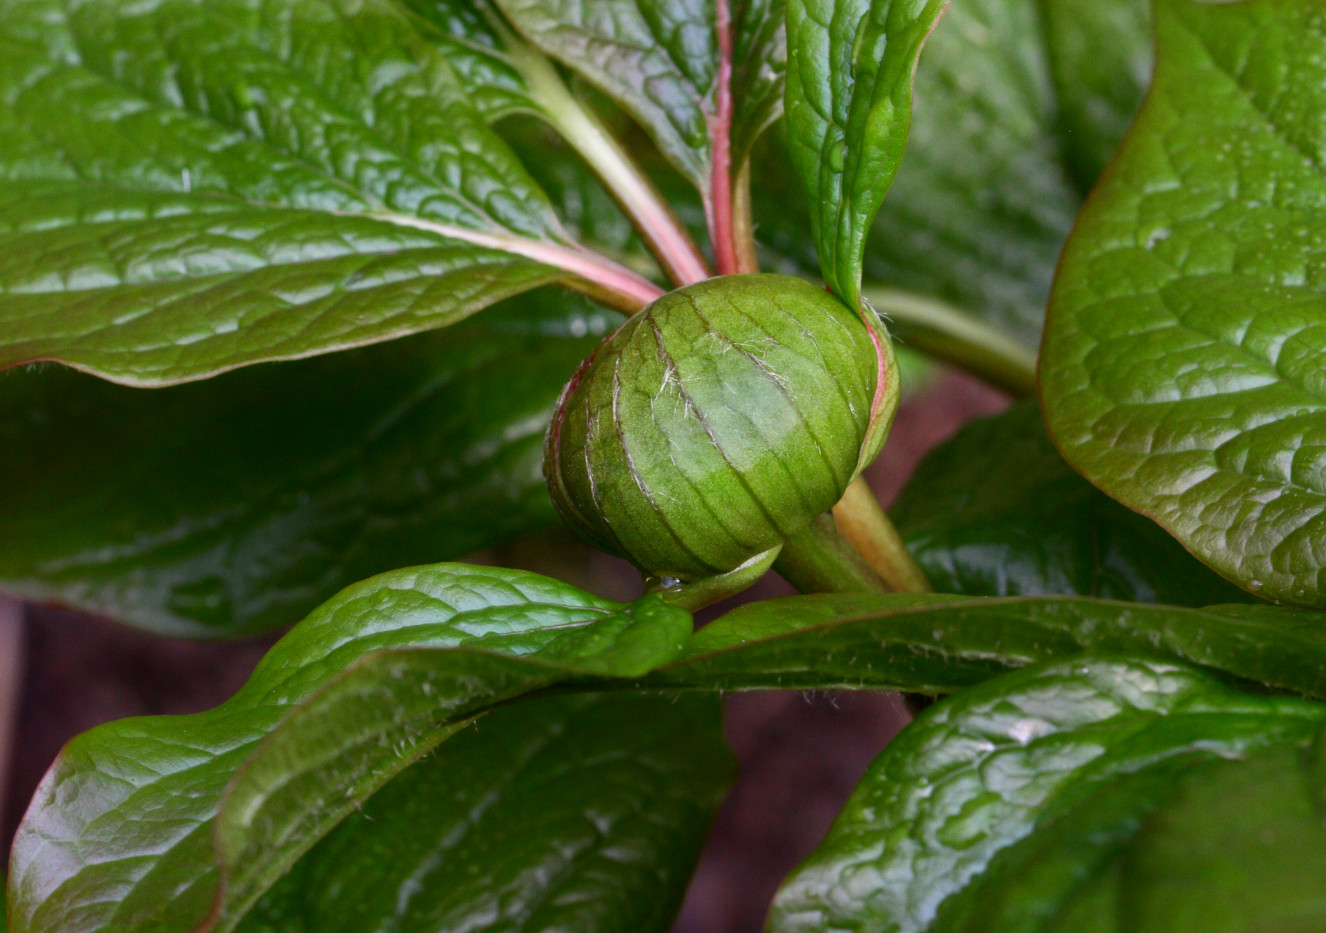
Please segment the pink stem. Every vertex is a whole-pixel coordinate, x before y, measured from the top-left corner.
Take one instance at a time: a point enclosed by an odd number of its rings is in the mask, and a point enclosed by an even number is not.
[[[716,0],[716,23],[719,52],[716,95],[716,112],[708,122],[713,152],[709,196],[706,200],[709,227],[719,274],[730,274],[741,271],[742,265],[734,230],[731,149],[732,102],[731,95],[732,54],[731,18],[729,0]]]
[[[628,314],[635,313],[664,294],[664,290],[642,276],[596,252],[577,245],[538,241],[507,233],[487,233],[394,213],[354,214],[350,212],[337,212],[351,216],[365,216],[403,226],[427,231],[451,238],[522,256],[567,271],[588,286],[587,290],[600,300]]]

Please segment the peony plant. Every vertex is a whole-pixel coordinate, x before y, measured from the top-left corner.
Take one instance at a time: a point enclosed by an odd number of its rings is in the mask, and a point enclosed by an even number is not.
[[[490,930],[668,930],[732,774],[719,698],[736,689],[887,690],[935,698],[876,760],[816,851],[786,879],[769,910],[769,931],[1205,933],[1326,930],[1326,235],[1326,19],[1310,0],[564,0],[0,0],[0,588],[19,600],[58,601],[164,636],[224,639],[284,630],[240,693],[209,713],[112,721],[73,739],[53,762],[13,839],[6,912],[13,933],[265,933]],[[966,369],[1016,400],[933,450],[886,515],[861,474],[885,445],[908,371],[937,362]],[[622,603],[529,571],[459,562],[477,551],[563,525],[639,570],[639,597]],[[693,612],[744,590],[772,570],[802,595],[740,604],[696,631]]]

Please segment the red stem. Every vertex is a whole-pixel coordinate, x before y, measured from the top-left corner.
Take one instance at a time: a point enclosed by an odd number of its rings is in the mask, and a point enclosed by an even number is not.
[[[714,246],[718,274],[730,274],[741,271],[742,264],[734,232],[731,150],[732,101],[731,96],[732,51],[731,18],[729,0],[716,0],[716,24],[719,49],[716,96],[716,113],[708,120],[713,153],[709,196],[706,204],[711,238]]]

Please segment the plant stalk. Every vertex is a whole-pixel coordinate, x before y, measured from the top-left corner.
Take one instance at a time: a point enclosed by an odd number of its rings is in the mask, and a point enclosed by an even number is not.
[[[680,287],[706,279],[712,275],[701,253],[655,187],[599,118],[575,96],[545,57],[511,37],[511,57],[525,77],[533,98],[541,105],[551,124],[591,167],[626,214],[672,283]]]
[[[708,190],[705,194],[705,207],[717,271],[721,275],[755,271],[743,245],[742,226],[748,236],[751,226],[749,216],[743,221],[740,216],[742,197],[737,189],[741,187],[740,179],[734,180],[731,145],[731,132],[734,108],[731,89],[733,46],[730,0],[717,0],[715,23],[717,34],[719,56],[716,79],[715,112],[707,121],[712,150]],[[749,197],[748,189],[743,203],[748,213]]]
[[[826,514],[817,517],[807,528],[786,539],[781,552],[773,564],[773,569],[802,593],[884,593],[892,591],[888,585],[838,533],[833,518]]]
[[[1017,398],[1033,397],[1037,390],[1036,372],[1037,355],[1035,350],[1028,348],[975,317],[941,301],[916,295],[906,291],[876,286],[861,289],[864,299],[893,321],[891,330],[907,345],[965,369],[990,384]]]
[[[745,273],[756,273],[760,271],[758,261],[751,202],[750,163],[747,159],[735,180],[733,190],[732,211],[733,217],[732,232],[738,272]]]
[[[849,486],[832,513],[839,534],[888,586],[891,591],[917,593],[932,592],[931,586],[867,483],[859,476]]]
[[[391,212],[362,213],[354,212],[334,212],[342,216],[364,217],[424,231],[524,257],[570,273],[575,278],[567,284],[628,315],[635,313],[666,293],[656,284],[600,254],[578,245],[553,242],[544,242],[504,233],[486,233]]]

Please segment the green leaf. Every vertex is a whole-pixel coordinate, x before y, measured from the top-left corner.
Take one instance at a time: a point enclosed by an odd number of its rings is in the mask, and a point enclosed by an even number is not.
[[[1029,350],[1036,349],[1055,263],[1085,195],[1121,137],[1147,86],[1151,58],[1147,0],[953,0],[927,44],[915,77],[910,134],[898,174],[867,237],[863,272],[868,286],[882,284],[951,305],[956,311],[979,318]],[[759,237],[771,254],[767,268],[816,274],[819,268],[805,231],[811,221],[783,152],[776,148],[754,160],[753,200]],[[913,319],[875,297],[876,304],[894,314],[898,331],[906,336]]]
[[[395,0],[402,6],[414,12],[422,21],[420,31],[439,48],[442,55],[457,74],[475,106],[491,121],[519,113],[538,113],[540,108],[531,95],[525,76],[511,57],[504,36],[493,26],[488,0]]]
[[[543,435],[562,383],[616,319],[583,301],[543,290],[450,329],[380,346],[309,360],[249,368],[202,383],[144,392],[54,368],[0,374],[0,486],[8,491],[0,522],[0,586],[29,599],[59,601],[155,631],[195,637],[232,636],[289,625],[346,585],[385,570],[452,558],[558,522],[545,490],[541,467]]]
[[[635,228],[589,166],[566,139],[544,121],[528,117],[503,120],[499,128],[503,137],[522,160],[532,176],[558,207],[564,226],[579,241],[646,276],[659,278],[660,270]],[[700,225],[703,229],[702,208],[696,207],[701,215]]]
[[[897,171],[906,144],[911,112],[912,82],[922,47],[949,0],[791,0],[788,4],[788,71],[785,107],[792,159],[809,196],[812,229],[824,277],[831,289],[854,308],[858,307],[865,238]]]
[[[248,933],[351,933],[388,928],[406,931],[480,929],[489,930],[668,931],[732,771],[732,762],[719,732],[719,701],[713,696],[631,696],[599,694],[547,697],[496,710],[400,775],[322,841],[264,899],[239,929]]]
[[[386,0],[215,0],[159,0],[71,5],[55,0],[0,2],[0,279],[0,366],[48,358],[131,385],[159,385],[195,379],[258,361],[295,358],[371,343],[449,324],[500,299],[557,279],[635,296],[625,303],[643,304],[658,291],[650,283],[569,241],[545,196],[497,136],[437,44],[404,9]]]
[[[1321,789],[1310,787],[1300,748],[1279,748],[1243,761],[1229,762],[1187,780],[1176,798],[1150,820],[1133,844],[1122,865],[1120,912],[1135,933],[1245,933],[1249,931],[1318,931],[1326,927],[1326,827],[1313,797]]]
[[[759,134],[777,114],[782,89],[784,45],[781,0],[605,0],[493,0],[528,42],[585,78],[618,103],[644,126],[665,156],[709,198],[718,172],[733,173],[740,168]]]
[[[790,597],[754,603],[734,610],[701,630],[690,640],[684,659],[649,676],[649,686],[715,689],[881,689],[937,694],[954,692],[1019,666],[1087,653],[1130,654],[1193,665],[1237,683],[1326,698],[1326,615],[1263,605],[1238,605],[1191,609],[1069,597],[972,598],[956,596],[891,594]]]
[[[1151,661],[1076,661],[1028,669],[989,682],[933,707],[893,741],[865,777],[819,849],[789,879],[774,902],[773,931],[824,930],[934,931],[948,901],[985,872],[995,855],[1031,835],[1043,813],[1130,774],[1174,758],[1188,761],[1240,757],[1267,746],[1307,743],[1326,717],[1326,706],[1294,700],[1257,698],[1236,692],[1188,668]]]
[[[1059,253],[1094,179],[1071,167],[1070,154],[1088,139],[1099,139],[1092,161],[1103,165],[1123,131],[1117,116],[1088,137],[1085,127],[1064,121],[1075,110],[1067,94],[1096,84],[1118,89],[1125,100],[1119,112],[1125,125],[1141,100],[1150,61],[1149,33],[1140,29],[1104,52],[1093,38],[1111,35],[1101,25],[1127,8],[1145,23],[1147,0],[954,0],[927,47],[917,77],[912,131],[899,176],[873,228],[866,263],[867,278],[942,299],[1035,349],[1039,342],[1045,305]],[[1077,56],[1064,38],[1074,22],[1080,24]],[[1116,56],[1123,58],[1126,67],[1115,69]]]
[[[211,915],[218,930],[233,930],[257,901],[323,837],[355,812],[358,805],[478,715],[533,692],[558,689],[713,690],[770,687],[876,687],[938,692],[955,690],[1023,664],[1092,650],[1129,652],[1193,661],[1228,679],[1321,696],[1326,693],[1326,630],[1319,615],[1255,606],[1191,610],[1076,599],[964,599],[957,597],[804,597],[758,604],[731,614],[689,640],[690,615],[651,597],[623,607],[535,575],[491,568],[440,565],[382,575],[350,588],[312,614],[272,650],[243,690],[224,706],[196,716],[121,721],[93,730],[71,742],[42,783],[15,842],[10,895],[18,931],[189,931]]]
[[[1156,722],[1138,732],[1138,739],[1166,749],[1169,753],[1129,773],[1115,774],[1107,781],[1087,781],[1057,796],[1036,815],[1035,832],[997,851],[982,874],[946,902],[930,932],[997,933],[1028,933],[1051,930],[1075,931],[1081,929],[1117,931],[1119,859],[1147,817],[1172,797],[1183,780],[1219,765],[1202,740],[1209,734],[1206,717],[1180,716],[1169,722]],[[1219,730],[1245,726],[1259,735],[1266,721],[1264,716],[1212,718]],[[1221,736],[1227,746],[1229,734]]]
[[[661,629],[652,654],[633,650],[621,673],[632,677],[673,657],[691,622],[684,610],[662,610],[656,597],[625,607],[533,574],[445,564],[385,574],[348,589],[310,615],[269,653],[241,692],[216,710],[193,716],[122,720],[87,732],[67,745],[38,790],[15,840],[10,885],[10,914],[17,931],[191,931],[211,916],[217,930],[228,930],[307,849],[404,768],[473,718],[501,702],[605,667],[582,654],[580,667],[537,660],[538,652],[573,628],[611,620],[614,613],[645,614]]]
[[[1317,219],[1326,201],[1326,138],[1319,132],[1326,85],[1326,30],[1314,6],[1283,0],[1222,4],[1161,0],[1156,9],[1160,55],[1154,89],[1131,135],[1084,213],[1064,257],[1051,306],[1042,364],[1042,391],[1051,431],[1070,462],[1115,498],[1158,521],[1207,564],[1258,595],[1303,606],[1326,607],[1322,552],[1326,531],[1326,390],[1319,363],[1326,346],[1321,255],[1326,238]]]
[[[1026,402],[1003,414],[969,424],[951,440],[935,449],[918,467],[890,514],[935,589],[972,595],[1021,595],[1068,594],[1189,606],[1248,600],[1247,595],[1193,559],[1171,536],[1148,519],[1125,508],[1095,489],[1066,463],[1051,443],[1035,402]]]
[[[1151,78],[1151,46],[1150,4],[1142,0],[1042,0],[1043,40],[1053,90],[1057,135],[1066,172],[1080,194],[1090,191],[1125,134],[1140,105]]]

